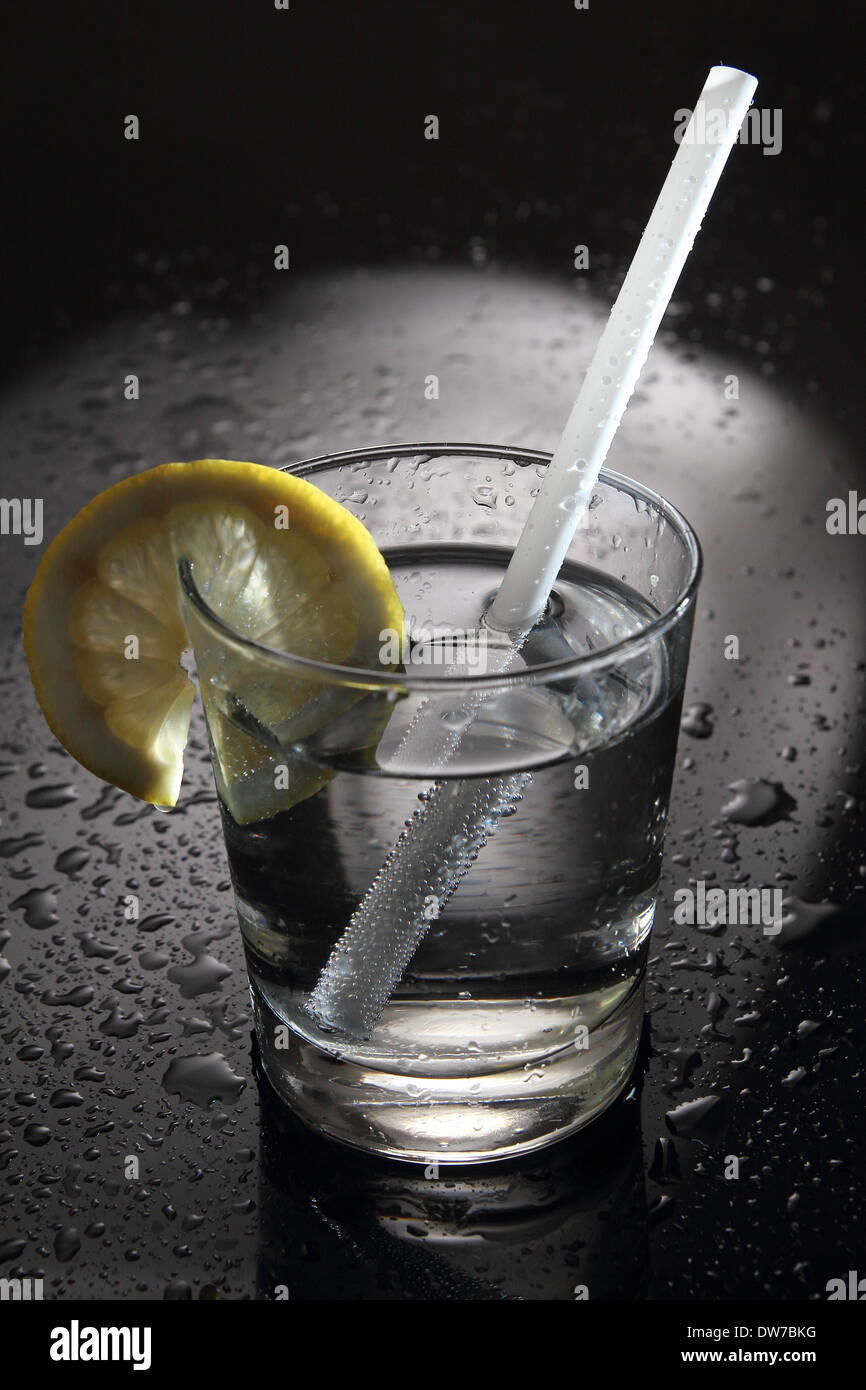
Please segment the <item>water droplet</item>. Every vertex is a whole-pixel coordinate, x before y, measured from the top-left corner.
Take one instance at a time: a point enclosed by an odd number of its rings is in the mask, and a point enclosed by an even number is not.
[[[163,1297],[163,1301],[192,1301],[192,1288],[190,1284],[182,1280],[175,1280],[167,1284],[164,1290]]]
[[[805,1067],[799,1067],[790,1071],[781,1081],[781,1085],[792,1087],[797,1085],[806,1078],[807,1073]]]
[[[144,1019],[143,1013],[135,1010],[128,1014],[124,1013],[119,1006],[115,1006],[110,1012],[108,1018],[102,1021],[99,1026],[100,1031],[107,1036],[126,1038],[134,1036]]]
[[[174,1059],[163,1077],[163,1084],[169,1092],[205,1108],[215,1099],[225,1102],[236,1100],[246,1083],[244,1078],[235,1074],[221,1052]]]
[[[471,491],[472,499],[477,505],[488,508],[495,508],[498,498],[498,494],[493,488],[485,486],[478,486]]]
[[[767,782],[761,779],[741,779],[728,785],[735,796],[721,807],[721,814],[728,820],[751,826],[768,825],[789,817],[796,804],[780,784]]]
[[[657,1183],[664,1184],[675,1182],[681,1180],[681,1174],[676,1147],[670,1138],[664,1136],[657,1139],[655,1144],[652,1161],[649,1170],[649,1177]]]
[[[93,819],[112,809],[123,794],[118,788],[108,784],[102,788],[96,801],[90,805],[81,809],[81,818],[87,820]]]
[[[53,1092],[48,1103],[54,1108],[63,1109],[76,1107],[83,1104],[83,1098],[78,1092],[67,1089],[58,1089]]]
[[[32,833],[19,837],[7,838],[0,842],[0,857],[11,858],[29,848],[37,847],[45,843],[44,836],[38,833]]]
[[[81,1237],[77,1228],[71,1226],[63,1229],[57,1233],[54,1243],[54,1251],[57,1259],[63,1262],[69,1261],[77,1254],[81,1247]]]
[[[77,878],[80,871],[89,861],[91,856],[89,851],[80,846],[74,846],[58,854],[54,868],[73,879]]]
[[[32,1123],[25,1126],[23,1133],[24,1141],[35,1147],[40,1147],[45,1145],[50,1142],[52,1136],[52,1132],[49,1127],[43,1124]]]
[[[675,1135],[692,1133],[698,1131],[715,1129],[721,1121],[723,1108],[720,1096],[706,1095],[681,1104],[666,1113],[666,1121]]]
[[[91,933],[81,931],[74,934],[75,939],[79,940],[83,954],[89,958],[109,959],[115,955],[119,948],[99,940]]]
[[[797,1037],[801,1039],[811,1035],[821,1027],[821,1023],[807,1019],[800,1022],[797,1029]]]
[[[151,933],[176,924],[175,916],[164,914],[153,914],[141,920],[138,924],[138,929],[140,932]]]
[[[82,1007],[91,1002],[95,994],[94,986],[82,985],[63,995],[55,990],[47,990],[41,995],[42,1002],[51,1007]]]
[[[14,900],[9,906],[14,909],[23,909],[24,919],[27,925],[36,929],[45,929],[57,924],[57,898],[52,886],[44,889],[34,888]]]
[[[29,807],[39,809],[57,808],[67,804],[78,798],[78,790],[72,785],[57,785],[56,786],[38,787],[28,791],[25,797],[25,804]]]
[[[191,963],[172,967],[167,973],[167,978],[180,986],[180,992],[184,998],[193,998],[201,994],[216,990],[224,979],[232,973],[231,968],[206,952],[211,937],[198,934],[189,934],[183,938],[183,947],[194,957]]]
[[[675,1209],[675,1198],[664,1192],[647,1208],[647,1218],[650,1226],[655,1226]]]
[[[708,716],[712,713],[712,706],[705,703],[695,703],[687,708],[682,718],[681,727],[684,733],[696,739],[705,739],[710,737],[715,729]]]
[[[145,950],[140,952],[137,958],[138,964],[140,968],[146,971],[151,971],[160,969],[167,964],[170,958],[167,954],[150,950]]]

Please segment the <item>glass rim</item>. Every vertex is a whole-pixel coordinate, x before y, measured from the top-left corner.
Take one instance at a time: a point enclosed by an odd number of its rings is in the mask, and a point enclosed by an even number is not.
[[[426,675],[347,666],[303,657],[270,647],[238,631],[210,608],[195,584],[191,562],[182,557],[178,563],[180,582],[185,595],[203,621],[225,639],[249,655],[285,668],[287,673],[301,674],[368,690],[389,690],[399,693],[466,690],[542,684],[592,673],[639,653],[671,629],[686,614],[698,588],[703,568],[702,549],[693,528],[683,514],[657,491],[617,471],[603,467],[598,479],[642,499],[662,515],[684,542],[689,561],[689,572],[675,599],[645,627],[598,652],[542,663],[525,670],[506,674],[494,671],[469,675]],[[301,476],[345,463],[421,454],[518,460],[549,465],[552,453],[521,447],[449,442],[421,443],[382,445],[324,454],[282,466],[279,470]]]

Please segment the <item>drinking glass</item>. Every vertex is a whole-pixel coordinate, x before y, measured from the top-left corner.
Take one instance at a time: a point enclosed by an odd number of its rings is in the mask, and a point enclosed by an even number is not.
[[[180,561],[185,611],[200,681],[263,1067],[276,1092],[308,1126],[350,1145],[422,1164],[483,1162],[538,1149],[590,1122],[622,1091],[635,1061],[644,1011],[644,985],[701,559],[697,538],[679,511],[650,488],[604,469],[538,626],[506,667],[500,638],[482,622],[548,467],[550,455],[522,448],[440,443],[374,447],[315,458],[290,468],[351,510],[369,528],[390,569],[407,617],[407,634],[381,633],[383,659],[397,668],[353,669],[276,651],[245,637],[211,609],[189,563]]]

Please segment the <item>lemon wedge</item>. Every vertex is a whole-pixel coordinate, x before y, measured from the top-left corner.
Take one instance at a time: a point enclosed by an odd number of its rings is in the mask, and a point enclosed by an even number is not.
[[[177,562],[188,559],[195,585],[209,608],[240,634],[274,650],[330,663],[379,670],[380,631],[403,628],[403,611],[383,557],[363,523],[325,493],[301,478],[255,463],[208,459],[187,463],[169,463],[130,477],[100,493],[59,532],[42,558],[24,604],[23,636],[32,682],[46,720],[59,741],[87,770],[137,797],[166,808],[177,804],[195,687],[179,663],[192,638],[208,721],[218,788],[234,817],[243,824],[276,813],[317,789],[333,773],[287,756],[236,724],[231,712],[241,707],[257,726],[289,730],[311,710],[314,727],[359,695],[307,680],[215,634],[212,625],[183,600]]]

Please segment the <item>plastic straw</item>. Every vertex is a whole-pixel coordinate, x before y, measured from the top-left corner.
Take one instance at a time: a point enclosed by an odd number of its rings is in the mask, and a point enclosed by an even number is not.
[[[593,357],[536,501],[528,518],[487,619],[490,626],[507,631],[526,629],[542,612],[648,354],[757,85],[755,77],[730,67],[712,67]],[[721,109],[727,117],[725,137],[711,144],[696,139],[707,129],[707,113]]]
[[[541,615],[602,466],[756,88],[758,80],[741,70],[719,66],[711,69],[599,343],[539,493],[487,618],[488,627],[515,635],[516,645]],[[367,1038],[423,936],[505,814],[513,809],[531,779],[524,774],[454,783],[439,782],[425,805],[411,819],[333,950],[307,1003],[308,1012],[320,1023],[354,1038]],[[721,110],[724,123],[706,117]],[[458,749],[449,743],[448,762]]]

